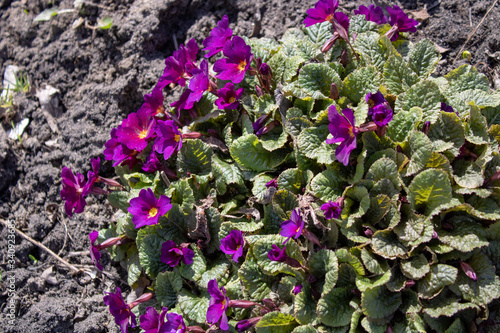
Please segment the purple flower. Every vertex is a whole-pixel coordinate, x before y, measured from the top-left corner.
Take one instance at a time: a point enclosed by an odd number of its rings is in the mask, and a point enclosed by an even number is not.
[[[223,50],[224,43],[232,38],[232,31],[229,27],[229,20],[227,16],[228,15],[224,15],[222,19],[217,24],[217,26],[212,29],[210,36],[206,38],[203,42],[204,47],[203,51],[209,51],[205,56],[207,59]]]
[[[159,120],[156,125],[155,130],[157,136],[153,145],[154,150],[163,155],[166,161],[175,151],[179,151],[182,146],[182,135],[173,120],[167,120],[165,121]]]
[[[189,102],[188,100],[192,92],[188,89],[186,89],[181,95],[178,101],[176,101],[170,104],[170,106],[177,108],[177,114],[178,118],[180,115],[180,111],[183,110],[188,110],[193,108],[194,104],[194,103]]]
[[[136,156],[138,152],[136,150],[127,148],[127,146],[119,141],[118,138],[117,133],[121,126],[117,128],[113,128],[111,131],[111,139],[106,142],[105,145],[106,148],[103,153],[106,160],[110,160],[114,161],[113,166],[115,167],[121,164],[128,165],[131,170],[137,162]]]
[[[208,323],[215,324],[220,321],[220,327],[223,331],[229,329],[229,325],[228,320],[226,313],[227,307],[228,309],[229,299],[226,295],[226,291],[224,287],[221,288],[221,290],[218,288],[217,281],[214,279],[208,282],[208,291],[211,296],[209,306],[207,312],[206,319]]]
[[[330,21],[333,17],[336,10],[338,8],[339,2],[338,0],[319,0],[315,5],[315,7],[307,10],[308,17],[303,22],[306,27],[319,23],[327,21]]]
[[[458,111],[455,111],[452,106],[448,105],[447,104],[442,102],[441,105],[441,110],[445,112],[448,112],[457,114],[458,117],[459,115]]]
[[[374,22],[379,25],[383,25],[383,24],[387,23],[387,17],[385,16],[382,8],[371,4],[367,7],[363,5],[360,6],[358,10],[354,10],[354,14],[357,15],[365,15],[366,20]]]
[[[239,321],[236,325],[235,327],[238,332],[243,332],[247,331],[258,323],[262,317],[260,316],[258,317],[256,317]]]
[[[233,83],[229,82],[225,84],[225,86],[217,91],[217,96],[219,97],[215,102],[215,103],[219,109],[229,110],[236,109],[239,105],[238,101],[241,97],[243,93],[244,89],[242,88],[235,90]]]
[[[298,285],[297,285],[293,288],[292,293],[295,295],[299,294],[302,290],[303,286],[304,285],[300,284]]]
[[[271,180],[265,184],[266,188],[270,189],[268,188],[272,187],[276,188],[278,187],[277,180],[275,179],[273,179]]]
[[[208,64],[207,60],[203,60],[200,64],[200,69],[194,69],[192,72],[193,76],[190,81],[189,86],[190,93],[186,101],[186,109],[189,109],[193,107],[195,102],[198,102],[202,97],[204,92],[209,89],[209,82]]]
[[[137,326],[136,321],[136,316],[132,312],[130,306],[126,304],[122,297],[120,288],[116,286],[116,293],[105,292],[107,295],[103,299],[104,303],[109,306],[110,313],[114,316],[115,322],[120,328],[123,333],[127,333],[129,324],[133,328]]]
[[[159,218],[167,213],[172,207],[170,200],[167,196],[161,195],[159,199],[156,198],[151,188],[143,189],[139,192],[139,196],[130,200],[130,206],[127,211],[132,215],[132,221],[137,229],[146,225],[153,225],[159,223]]]
[[[304,226],[304,222],[301,217],[300,210],[296,207],[292,212],[290,221],[289,219],[281,223],[281,229],[280,235],[287,238],[283,244],[284,244],[291,238],[298,239],[302,233]]]
[[[100,168],[100,158],[98,157],[95,159],[91,159],[91,170],[88,171],[87,176],[87,183],[86,183],[84,192],[89,193],[90,193],[95,183],[99,181],[99,177],[98,173]]]
[[[142,170],[149,173],[153,173],[161,169],[163,166],[159,160],[155,152],[153,150],[150,155],[147,158],[145,162],[142,167]]]
[[[161,314],[159,314],[154,307],[147,307],[145,314],[139,317],[140,323],[141,328],[146,332],[143,333],[183,333],[187,330],[182,316],[175,313],[167,314],[168,308],[164,307],[163,306]],[[165,318],[168,320],[165,323]]]
[[[61,199],[65,201],[65,212],[71,218],[73,213],[79,214],[79,213],[83,212],[86,202],[84,197],[89,194],[90,188],[88,187],[83,175],[79,173],[74,174],[69,168],[63,167],[61,174],[63,188],[60,192]]]
[[[162,244],[161,255],[161,262],[165,263],[171,267],[174,267],[178,265],[182,258],[183,264],[189,265],[193,263],[194,253],[192,250],[187,247],[189,245],[182,246],[178,247],[174,241],[168,240]]]
[[[395,41],[399,36],[399,32],[416,32],[418,23],[415,19],[410,19],[396,4],[392,8],[387,6],[387,10],[390,16],[389,19],[389,24],[393,27],[385,34],[391,41]]]
[[[117,130],[116,134],[119,142],[124,143],[130,149],[134,149],[141,151],[147,146],[149,138],[153,136],[154,133],[155,121],[151,114],[146,109],[140,108],[137,113],[132,113],[125,119]]]
[[[277,245],[273,244],[272,247],[272,248],[268,253],[268,257],[271,261],[284,262],[285,262],[287,257],[288,257],[286,253],[286,246],[285,246],[282,251]]]
[[[223,53],[226,58],[221,59],[216,61],[213,67],[214,71],[218,73],[217,78],[223,80],[230,80],[234,83],[238,83],[243,80],[246,72],[249,69],[253,56],[251,52],[251,47],[247,45],[243,39],[235,35],[232,40],[225,43],[223,47]]]
[[[165,68],[163,74],[160,78],[158,84],[162,89],[169,84],[172,83],[178,84],[184,87],[187,78],[191,77],[192,70],[196,68],[196,56],[199,49],[194,39],[191,39],[186,46],[181,45],[178,50],[174,51],[173,55],[167,58],[165,62],[166,67]]]
[[[338,201],[329,201],[321,206],[321,210],[325,211],[324,212],[324,217],[327,219],[337,219],[340,217],[341,213],[342,210],[341,205]]]
[[[93,231],[89,234],[89,238],[91,242],[89,249],[92,262],[98,269],[102,271],[103,269],[102,265],[99,263],[100,257],[101,259],[101,254],[99,250],[95,245],[95,243],[98,237],[98,233],[97,231]]]
[[[472,267],[468,264],[462,261],[460,261],[460,265],[465,274],[474,281],[477,281],[477,276],[475,272]]]
[[[256,136],[260,138],[264,133],[265,129],[265,125],[268,120],[269,120],[270,116],[271,115],[265,114],[261,116],[256,120],[256,121],[252,123],[253,129]]]
[[[355,126],[355,118],[352,110],[348,108],[342,110],[343,116],[338,113],[334,104],[329,109],[328,118],[330,122],[329,126],[329,130],[333,137],[332,139],[327,139],[326,143],[330,144],[337,143],[341,143],[336,149],[335,153],[337,160],[347,166],[349,162],[350,153],[356,148],[356,136],[358,132]]]
[[[144,109],[152,115],[154,116],[158,114],[164,114],[165,110],[164,105],[163,107],[164,97],[162,91],[163,87],[160,85],[156,85],[153,89],[151,93],[144,95],[144,102],[140,109]]]
[[[220,247],[221,251],[226,254],[233,255],[232,258],[235,262],[238,262],[239,258],[243,256],[243,251],[245,243],[242,232],[239,230],[232,230],[229,235],[222,239]]]
[[[368,114],[372,116],[373,121],[380,127],[386,126],[393,118],[393,112],[391,108],[380,91],[374,94],[370,93],[366,95],[365,99],[369,106]]]

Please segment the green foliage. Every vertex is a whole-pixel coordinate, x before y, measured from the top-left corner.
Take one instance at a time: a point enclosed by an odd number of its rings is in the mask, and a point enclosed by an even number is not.
[[[131,242],[108,249],[114,260],[123,261],[128,273],[128,283],[135,288],[144,283],[154,290],[158,306],[169,307],[183,315],[187,324],[207,328],[206,315],[209,304],[208,281],[215,279],[220,287],[225,287],[230,300],[251,300],[267,308],[228,309],[231,331],[238,321],[264,315],[256,325],[255,332],[386,332],[390,328],[395,332],[465,332],[489,318],[498,321],[500,289],[498,266],[500,258],[500,184],[497,173],[500,167],[500,93],[490,91],[488,78],[467,64],[440,78],[434,72],[440,59],[433,43],[425,39],[413,44],[402,38],[392,43],[384,34],[389,26],[379,27],[358,14],[351,19],[351,47],[340,39],[324,54],[320,49],[334,35],[330,22],[287,31],[280,42],[265,39],[245,39],[254,54],[269,65],[273,73],[269,88],[257,93],[258,77],[248,75],[240,85],[245,91],[238,110],[218,110],[213,117],[215,96],[205,97],[193,108],[201,116],[190,123],[189,116],[180,116],[186,123],[183,133],[200,131],[199,139],[184,138],[181,149],[162,165],[174,169],[177,174],[145,173],[138,168],[117,167],[125,187],[108,195],[108,202],[124,212],[118,223],[101,232],[98,243],[117,235],[131,238]],[[156,225],[135,229],[127,209],[131,201],[146,187],[171,198],[172,208]],[[333,136],[328,110],[334,106],[341,115],[344,108],[353,109],[357,134],[347,167],[337,160],[340,143],[326,144]],[[172,268],[161,261],[161,245],[169,239],[194,251],[193,263]],[[380,91],[395,114],[385,128],[374,125],[366,94]],[[236,229],[244,234],[243,256],[237,261],[220,250],[221,241]],[[301,235],[289,239],[280,235],[282,222],[289,220],[297,208],[305,224]],[[268,114],[266,133],[257,137],[251,124]],[[331,201],[340,204],[340,216],[331,218],[322,206]],[[288,258],[275,262],[268,256],[274,245],[283,250]],[[453,107],[456,112],[441,111],[441,102]],[[349,56],[347,65],[340,64],[342,54]],[[466,265],[470,266],[478,278],[473,279]],[[136,156],[142,164],[146,152]],[[280,311],[270,305],[271,299]]]

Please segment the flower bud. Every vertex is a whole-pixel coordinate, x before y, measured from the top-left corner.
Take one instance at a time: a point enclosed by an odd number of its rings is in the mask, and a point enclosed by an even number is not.
[[[336,100],[339,98],[339,91],[337,85],[334,83],[333,82],[330,88],[330,95],[331,99]]]

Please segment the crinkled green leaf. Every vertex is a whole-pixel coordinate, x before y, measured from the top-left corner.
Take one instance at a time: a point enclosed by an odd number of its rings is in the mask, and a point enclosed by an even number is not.
[[[227,163],[220,158],[216,155],[214,155],[212,161],[213,172],[215,180],[217,192],[221,195],[225,193],[227,189],[227,185],[233,184],[244,185],[244,180],[242,175],[240,171],[235,164],[231,164]]]
[[[281,127],[276,127],[268,133],[267,133],[260,138],[260,141],[264,149],[271,151],[271,152],[284,147],[288,139],[288,135],[286,131]]]
[[[325,294],[335,287],[338,277],[338,261],[337,257],[333,251],[322,249],[311,256],[309,260],[309,265],[310,273],[316,277],[319,278],[325,277],[325,281],[322,294]]]
[[[314,125],[313,124],[307,117],[290,117],[292,118],[287,118],[286,123],[286,131],[291,135],[294,137],[298,136],[301,132],[303,130]]]
[[[362,305],[363,313],[370,318],[379,319],[386,317],[390,315],[395,312],[402,303],[401,294],[397,293],[390,292],[385,286],[377,286],[379,287],[372,288],[365,290],[362,294]]]
[[[471,105],[470,109],[469,118],[465,126],[465,137],[467,141],[477,145],[484,144],[488,144],[489,140],[487,124],[486,120],[479,109],[476,105]]]
[[[321,200],[325,202],[334,201],[340,197],[343,193],[343,188],[346,184],[339,176],[336,172],[330,169],[328,169],[316,175],[311,182],[310,187],[312,194],[317,197]]]
[[[476,304],[470,303],[462,303],[460,298],[457,297],[450,293],[442,293],[434,298],[425,302],[425,304],[423,308],[423,312],[433,318],[438,318],[442,316],[450,317],[463,310],[469,308],[475,308],[479,310],[479,308]]]
[[[172,271],[168,271],[158,274],[155,284],[155,294],[156,298],[162,307],[166,307],[170,308],[174,306],[177,302],[177,294],[182,288],[182,280],[181,276],[177,273]]]
[[[308,64],[302,67],[299,74],[298,82],[300,89],[304,92],[306,96],[312,97],[314,99],[324,99],[330,97],[330,88],[332,83],[335,83],[339,88],[341,84],[341,80],[337,73],[326,64],[317,64]]]
[[[295,194],[302,193],[302,188],[306,185],[304,179],[304,175],[302,171],[296,168],[291,169],[287,169],[282,172],[279,176],[277,180],[279,190],[280,189],[285,189],[290,191]]]
[[[400,243],[397,236],[391,231],[379,230],[373,235],[372,240],[371,246],[374,252],[379,255],[385,258],[390,259],[394,259],[397,257],[403,257],[406,255],[407,251],[406,247]]]
[[[334,288],[320,299],[318,303],[316,312],[320,321],[326,325],[335,327],[339,327],[347,325],[350,323],[352,314],[355,310],[350,304],[352,294],[348,288]]]
[[[107,195],[107,199],[112,206],[119,209],[126,213],[128,212],[129,202],[130,193],[126,191],[114,191]]]
[[[263,62],[268,62],[271,57],[279,50],[280,46],[278,42],[274,39],[270,38],[251,38],[243,37],[246,43],[252,48],[252,52],[255,57],[260,57]]]
[[[269,278],[263,274],[260,270],[260,268],[257,264],[256,259],[252,256],[247,255],[245,262],[243,263],[238,271],[238,275],[241,281],[249,300],[256,301],[260,301],[268,296],[271,291],[270,287],[268,286]]]
[[[414,209],[428,216],[433,215],[435,211],[439,211],[441,206],[450,202],[452,198],[452,192],[450,180],[444,171],[436,169],[427,169],[415,176],[409,187],[408,199]]]
[[[427,80],[418,82],[414,85],[398,98],[396,102],[396,111],[398,112],[401,110],[409,111],[414,107],[421,107],[423,114],[422,121],[430,121],[431,123],[435,123],[439,117],[441,105],[441,95],[438,87],[434,82]]]
[[[193,259],[193,263],[189,265],[182,263],[179,269],[181,275],[186,279],[192,281],[198,281],[206,270],[207,269],[206,264],[206,260],[202,252],[195,246],[191,244],[191,249],[193,250],[195,255]]]
[[[430,272],[422,279],[417,282],[418,292],[420,298],[429,299],[434,297],[440,293],[443,289],[445,287],[454,283],[456,279],[458,271],[455,267],[449,265],[441,264],[438,264],[431,266]]]
[[[363,266],[361,262],[357,257],[350,253],[345,249],[339,249],[335,251],[335,253],[338,259],[339,263],[346,263],[350,265],[354,270],[355,273],[359,275],[365,275],[365,271]],[[339,276],[340,278],[340,274],[339,272]]]
[[[448,151],[456,157],[459,153],[460,148],[465,142],[464,128],[461,121],[455,113],[445,112],[442,111],[439,116],[435,124],[431,125],[427,135],[432,142],[432,150],[435,152],[439,152]]]
[[[376,224],[390,211],[391,205],[391,199],[387,195],[379,194],[374,197],[371,197],[370,207],[366,215],[367,222],[371,224]]]
[[[298,200],[296,196],[289,191],[285,190],[278,190],[273,197],[273,207],[276,212],[282,219],[286,220],[290,219],[291,212],[294,208],[298,207]]]
[[[296,319],[299,323],[303,325],[308,324],[316,324],[320,322],[316,313],[317,304],[317,300],[313,297],[309,285],[307,285],[302,288],[302,291],[295,296],[294,301],[294,314]]]
[[[257,333],[288,333],[292,332],[297,325],[295,318],[291,315],[275,311],[265,314],[255,327]]]
[[[445,77],[449,82],[449,90],[454,92],[458,92],[470,89],[479,89],[488,92],[490,90],[488,78],[483,74],[478,72],[476,68],[470,65],[465,64],[445,75]]]
[[[344,193],[344,206],[342,210],[341,217],[342,220],[347,220],[347,227],[351,226],[354,222],[356,218],[362,217],[368,210],[371,204],[369,195],[368,191],[365,187],[361,186],[352,186],[347,189]]]
[[[177,168],[179,173],[183,176],[185,176],[189,173],[193,175],[200,183],[204,183],[208,181],[212,170],[211,162],[213,153],[211,147],[199,139],[191,139],[189,140],[184,140],[181,150],[179,152],[177,160]]]
[[[366,269],[373,274],[381,275],[385,273],[385,272],[390,269],[385,259],[379,258],[365,247],[361,250],[361,258]]]
[[[470,106],[469,102],[474,102],[474,104],[481,108],[488,107],[496,107],[500,105],[500,94],[498,93],[491,94],[482,90],[478,89],[471,89],[463,91],[454,93],[446,97],[449,102],[448,104],[452,106],[456,112],[458,112],[461,118],[466,117],[469,113]]]
[[[376,162],[372,164],[366,175],[366,179],[372,180],[375,182],[385,178],[389,179],[394,185],[396,188],[400,188],[400,181],[399,177],[398,168],[395,162],[388,158],[379,158]]]
[[[408,143],[408,154],[410,161],[407,167],[405,176],[410,176],[415,174],[424,168],[428,162],[431,157],[432,153],[432,144],[428,137],[424,133],[417,131],[413,131],[410,135]]]
[[[132,246],[127,252],[127,257],[125,262],[127,271],[127,281],[130,286],[132,286],[139,280],[142,270],[142,268],[140,262],[139,253],[137,250],[136,246]]]
[[[318,127],[312,127],[304,129],[298,137],[296,143],[298,148],[306,157],[317,160],[320,163],[326,164],[330,164],[335,161],[336,162],[334,145],[328,144],[326,142],[327,137],[329,133],[328,127],[327,125],[323,125]]]
[[[313,326],[309,324],[310,325],[304,325],[296,327],[292,332],[293,333],[318,333],[318,331]]]
[[[400,55],[394,55],[389,58],[385,64],[383,69],[384,83],[388,90],[391,94],[398,95],[406,91],[418,81],[418,77],[403,59]]]
[[[139,247],[139,256],[141,264],[147,274],[153,278],[155,278],[160,271],[161,271],[168,267],[165,263],[161,262],[161,251],[162,245],[166,240],[160,237],[156,233],[152,233],[147,235],[143,238]]]
[[[206,321],[206,315],[209,305],[209,299],[208,295],[202,296],[200,297],[195,295],[190,292],[184,289],[179,292],[178,298],[178,304],[183,313],[187,318],[191,324],[197,323],[198,324],[204,324]]]
[[[166,194],[168,196],[171,198],[171,203],[175,203],[181,206],[183,211],[187,213],[192,212],[195,201],[193,191],[186,179],[181,179],[172,183]]]
[[[387,129],[387,134],[393,141],[398,142],[403,142],[407,140],[409,136],[419,123],[422,119],[422,109],[418,107],[414,107],[407,111],[402,110],[395,114],[392,121],[388,124]]]
[[[388,40],[386,36],[380,36],[380,34],[376,32],[366,32],[360,34],[356,37],[355,46],[358,52],[360,52],[364,57],[368,64],[374,65],[381,73],[383,69],[385,64],[389,57],[398,54],[392,43]]]
[[[320,49],[326,41],[333,35],[332,31],[332,27],[330,22],[323,22],[321,23],[315,24],[311,26],[304,28],[304,32],[315,45]]]
[[[366,94],[371,92],[373,93],[377,92],[380,83],[380,79],[377,70],[374,66],[368,66],[357,69],[350,74],[345,78],[343,82],[343,86],[341,91],[341,95],[345,95],[351,101],[356,105],[363,99],[365,98]]]
[[[356,278],[356,285],[358,289],[362,292],[366,291],[367,289],[385,285],[386,284],[390,281],[391,277],[391,270],[387,270],[384,274],[371,279],[367,277],[358,275]]]
[[[272,170],[284,161],[286,156],[286,152],[282,150],[278,150],[273,152],[269,152],[263,148],[262,144],[254,134],[249,134],[240,137],[234,141],[230,148],[231,155],[236,162],[245,169],[249,170],[258,171],[258,172]]]
[[[430,266],[427,259],[423,254],[419,254],[419,255],[412,257],[407,260],[402,260],[400,263],[401,272],[409,278],[414,280],[418,280],[424,277],[430,270]]]
[[[198,285],[203,288],[207,288],[208,286],[208,282],[211,280],[215,279],[219,281],[226,277],[229,271],[230,265],[229,263],[223,262],[221,263],[217,263],[205,271],[198,282]]]
[[[437,51],[433,43],[427,39],[424,39],[415,44],[410,51],[409,56],[409,66],[417,75],[421,77],[425,77],[432,73],[437,65],[441,57]]]
[[[421,304],[417,293],[411,289],[404,289],[402,292],[402,304],[400,308],[400,312],[408,314],[409,313],[418,313],[420,312],[422,308],[422,304]]]

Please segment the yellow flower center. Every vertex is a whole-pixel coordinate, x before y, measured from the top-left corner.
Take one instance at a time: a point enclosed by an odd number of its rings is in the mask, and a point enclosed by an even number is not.
[[[325,20],[326,21],[331,21],[334,17],[334,15],[332,14],[330,15],[328,15]]]
[[[181,137],[181,136],[176,134],[174,138],[175,141],[178,142],[180,141]]]
[[[239,62],[238,68],[241,72],[242,71],[244,70],[247,64],[247,62],[243,60]]]
[[[349,127],[349,134],[351,138],[354,138],[355,137],[353,129],[355,128],[351,127],[353,126]]]
[[[225,298],[222,302],[221,310],[222,309],[223,310],[225,306],[226,302]]]
[[[158,212],[157,208],[154,207],[150,209],[149,213],[149,217],[151,218],[156,216]]]
[[[140,139],[144,139],[147,135],[147,130],[143,129],[145,130],[143,130],[139,133],[139,137]]]
[[[229,103],[234,103],[236,99],[235,97],[230,97],[228,100]]]

